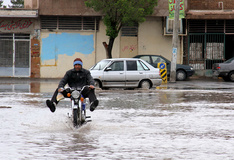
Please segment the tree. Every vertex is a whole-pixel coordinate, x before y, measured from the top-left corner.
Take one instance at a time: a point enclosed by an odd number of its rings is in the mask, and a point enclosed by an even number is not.
[[[157,4],[157,0],[86,0],[85,3],[86,6],[94,9],[95,11],[100,12],[104,15],[103,18],[104,23],[106,27],[106,35],[109,36],[109,41],[108,46],[104,41],[104,47],[106,48],[107,54],[107,58],[112,58],[112,50],[115,38],[118,36],[120,30],[123,25],[132,26],[136,23],[141,23],[145,21],[145,17],[152,14],[154,10],[154,8]]]
[[[3,0],[0,0],[0,7],[2,7]]]
[[[11,8],[24,8],[24,0],[11,0],[12,5],[8,5],[10,9]]]

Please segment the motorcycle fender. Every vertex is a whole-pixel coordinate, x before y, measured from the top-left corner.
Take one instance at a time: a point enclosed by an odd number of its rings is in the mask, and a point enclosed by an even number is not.
[[[79,103],[78,103],[80,107],[82,106],[82,102],[80,100]]]
[[[78,105],[74,103],[73,99],[72,101],[72,109],[78,109]]]
[[[78,105],[74,105],[73,108],[74,109],[78,109]]]

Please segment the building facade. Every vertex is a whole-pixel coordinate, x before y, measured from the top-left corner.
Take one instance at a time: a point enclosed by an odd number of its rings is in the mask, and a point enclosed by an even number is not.
[[[0,10],[1,14],[0,19],[0,76],[7,77],[40,77],[40,49],[39,40],[40,32],[39,34],[40,29],[40,25],[38,19],[38,14],[37,10],[24,10],[20,9],[16,11],[9,9],[10,10],[3,9],[5,10]],[[31,68],[35,68],[32,71]]]
[[[188,0],[188,9],[186,15],[188,26],[188,36],[186,37],[187,49],[185,49],[186,52],[184,56],[185,57],[184,62],[187,63],[195,68],[197,74],[201,75],[210,76],[212,75],[212,64],[222,62],[234,56],[234,48],[232,47],[234,42],[234,14],[233,10],[234,6],[234,2],[229,0],[221,0],[223,1],[215,0],[208,0],[204,1],[200,0]]]
[[[0,44],[6,48],[0,52],[0,56],[5,58],[12,59],[12,63],[8,63],[3,60],[0,63],[0,76],[10,76],[17,77],[19,76],[45,78],[59,78],[63,76],[68,69],[73,68],[72,63],[74,59],[78,57],[82,59],[84,63],[84,68],[89,68],[102,59],[106,58],[106,52],[102,42],[108,42],[108,38],[106,35],[106,28],[102,20],[102,15],[85,6],[83,0],[69,0],[69,4],[67,0],[25,0],[25,8],[21,12],[25,11],[29,15],[25,16],[21,14],[16,17],[13,11],[19,14],[19,10],[1,9],[0,13],[6,12],[0,18],[0,22],[7,19],[10,22],[2,23],[3,27],[7,24],[15,29],[10,30],[0,26]],[[147,17],[145,22],[132,27],[124,26],[115,41],[112,53],[113,58],[124,57],[132,57],[139,54],[153,54],[162,55],[171,61],[172,43],[172,34],[170,30],[173,23],[169,22],[166,17],[168,16],[168,0],[159,0],[158,4],[153,15]],[[180,26],[184,27],[179,37],[179,46],[177,56],[177,62],[182,64],[184,60],[185,48],[184,43],[186,35],[186,21],[182,21]],[[19,24],[15,21],[22,19],[20,22],[26,25],[27,21],[31,25],[20,29],[16,27],[14,28],[12,24]],[[8,74],[4,72],[7,69],[12,68],[12,74]],[[20,69],[26,74],[19,74],[13,73]],[[36,12],[33,18],[29,13],[31,10]],[[22,66],[18,65],[18,55],[23,59],[19,61]],[[12,40],[5,37],[12,35]],[[185,1],[185,7],[187,7],[187,1]],[[25,37],[19,37],[18,34],[19,34]],[[8,43],[9,40],[13,42]],[[19,46],[20,50],[16,47]],[[25,46],[23,50],[22,46]],[[18,46],[18,41],[20,42]]]

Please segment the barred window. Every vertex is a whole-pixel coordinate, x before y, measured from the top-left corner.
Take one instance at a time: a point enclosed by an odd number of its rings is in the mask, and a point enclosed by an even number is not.
[[[4,34],[0,34],[0,40],[5,40],[5,39],[9,40],[13,40],[13,36],[14,38],[14,39],[18,40],[19,39],[25,39],[23,40],[28,39],[30,39],[30,34],[26,34],[16,33],[15,34],[9,33],[2,33]]]
[[[82,17],[58,17],[58,29],[67,30],[82,30]]]
[[[41,17],[41,29],[57,29],[57,17]]]
[[[95,22],[96,24],[96,30],[98,30],[100,17],[76,17],[56,16],[42,16],[41,19],[41,29],[56,30],[95,30]]]
[[[133,25],[135,26],[123,26],[121,30],[121,36],[126,36],[137,37],[138,35],[138,24]]]

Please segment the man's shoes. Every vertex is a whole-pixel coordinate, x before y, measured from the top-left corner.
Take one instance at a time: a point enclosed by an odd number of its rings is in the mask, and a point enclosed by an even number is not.
[[[93,112],[97,106],[98,106],[99,102],[98,100],[94,100],[91,104],[90,107],[90,111]]]
[[[47,100],[46,103],[49,108],[51,112],[55,112],[55,111],[56,107],[55,109],[56,104],[49,100]]]

